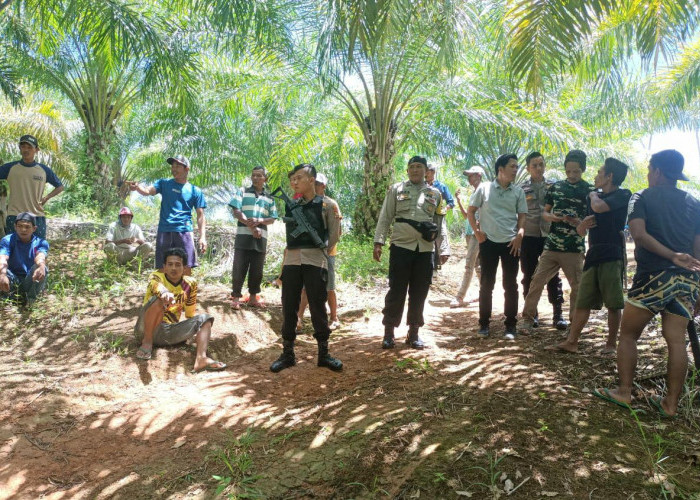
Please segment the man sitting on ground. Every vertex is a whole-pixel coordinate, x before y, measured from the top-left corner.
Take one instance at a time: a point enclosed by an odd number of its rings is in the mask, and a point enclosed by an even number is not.
[[[226,368],[226,364],[207,357],[207,350],[214,318],[208,314],[195,314],[197,302],[197,281],[193,277],[184,275],[187,254],[182,248],[171,248],[164,252],[164,272],[155,271],[151,275],[144,300],[144,304],[135,328],[137,338],[143,335],[142,344],[136,355],[137,359],[147,360],[151,358],[153,346],[169,346],[184,342],[194,336],[196,345],[196,355],[193,371],[219,371]],[[179,321],[183,309],[187,318],[183,321]]]
[[[119,265],[124,265],[128,263],[138,256],[142,260],[146,258],[152,252],[153,248],[151,244],[145,241],[143,233],[141,229],[138,225],[132,223],[133,217],[132,211],[127,207],[122,207],[119,212],[119,220],[112,223],[109,226],[104,247],[104,251],[109,258],[114,258]]]
[[[623,276],[626,271],[624,267],[624,241],[621,233],[626,223],[628,203],[632,194],[629,190],[619,188],[627,174],[628,166],[613,158],[607,158],[594,179],[594,185],[597,190],[590,193],[588,203],[588,214],[577,228],[579,235],[584,236],[590,227],[589,248],[585,258],[583,272],[579,287],[571,329],[566,340],[546,349],[577,353],[579,337],[589,318],[591,309],[600,309],[604,303],[608,310],[608,338],[602,354],[611,354],[615,352],[622,311],[624,307]]]
[[[700,201],[676,187],[677,180],[689,180],[682,172],[684,164],[683,156],[675,150],[663,150],[651,156],[647,175],[649,187],[633,195],[630,202],[629,225],[635,244],[635,257],[637,268],[623,313],[619,344],[617,350],[617,365],[620,382],[617,389],[596,389],[593,394],[607,401],[629,408],[637,360],[637,342],[646,326],[657,313],[661,313],[661,331],[668,347],[667,397],[653,396],[649,400],[662,416],[671,417],[677,414],[679,400],[687,373],[688,357],[685,339],[687,326],[698,303],[700,272]]]
[[[14,224],[14,232],[0,239],[0,298],[18,297],[21,302],[30,305],[45,288],[47,271],[45,263],[49,248],[48,242],[34,234],[37,229],[35,215],[24,211],[16,216]]]

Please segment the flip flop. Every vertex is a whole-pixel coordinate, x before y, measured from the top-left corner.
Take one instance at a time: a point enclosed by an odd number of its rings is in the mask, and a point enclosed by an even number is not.
[[[248,302],[248,306],[251,307],[263,309],[266,308],[266,304],[265,304],[264,300],[260,299],[257,300]]]
[[[215,361],[212,363],[210,363],[201,368],[197,370],[192,370],[192,373],[199,373],[203,371],[214,372],[225,370],[227,368],[227,364],[220,361]]]
[[[136,358],[142,360],[150,360],[152,357],[152,349],[144,349],[143,347],[139,347],[136,354]]]
[[[630,405],[624,402],[620,401],[616,399],[610,395],[609,389],[605,388],[601,389],[594,389],[593,394],[597,397],[606,401],[612,403],[629,410],[633,410]]]
[[[238,298],[230,297],[231,303],[231,308],[234,310],[240,310],[241,306],[240,301]]]
[[[650,396],[649,400],[651,404],[659,413],[663,418],[674,419],[678,417],[678,414],[670,415],[666,412],[661,404],[661,396]]]

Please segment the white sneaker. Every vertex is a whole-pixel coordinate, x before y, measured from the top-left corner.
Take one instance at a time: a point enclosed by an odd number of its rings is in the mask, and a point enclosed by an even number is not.
[[[337,319],[336,321],[334,321],[329,325],[329,329],[332,331],[337,329],[340,327],[340,323]]]

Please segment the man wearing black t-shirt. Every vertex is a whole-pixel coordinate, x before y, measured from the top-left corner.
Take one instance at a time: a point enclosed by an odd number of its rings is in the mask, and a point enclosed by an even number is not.
[[[608,338],[602,354],[610,354],[615,352],[617,338],[624,301],[623,285],[624,267],[624,242],[622,233],[626,222],[628,203],[632,194],[629,190],[619,188],[627,174],[628,166],[613,158],[607,158],[594,179],[595,190],[590,193],[587,202],[587,215],[577,227],[578,235],[585,236],[589,228],[589,248],[585,258],[582,277],[579,286],[571,328],[567,340],[546,349],[556,351],[577,352],[579,337],[589,318],[591,309],[601,309],[604,303],[608,310]]]
[[[637,269],[623,314],[619,344],[617,350],[617,363],[620,382],[617,389],[596,389],[593,394],[607,401],[629,408],[637,358],[637,341],[649,321],[659,312],[662,316],[662,333],[668,346],[667,397],[653,396],[649,400],[662,416],[670,417],[676,415],[679,399],[687,372],[688,356],[685,341],[686,327],[698,302],[700,269],[700,202],[685,192],[676,188],[677,180],[689,180],[682,172],[684,163],[683,155],[674,150],[664,150],[652,155],[648,169],[649,188],[634,194],[630,202],[629,222],[630,230],[635,242],[635,255]]]

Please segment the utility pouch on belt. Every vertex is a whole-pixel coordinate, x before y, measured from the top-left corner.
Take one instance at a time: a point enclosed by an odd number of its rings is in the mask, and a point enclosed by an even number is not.
[[[413,220],[402,218],[396,218],[396,222],[406,223],[410,225],[415,229],[421,233],[422,238],[429,242],[433,242],[437,239],[439,232],[438,225],[431,221],[426,221],[418,222]]]

